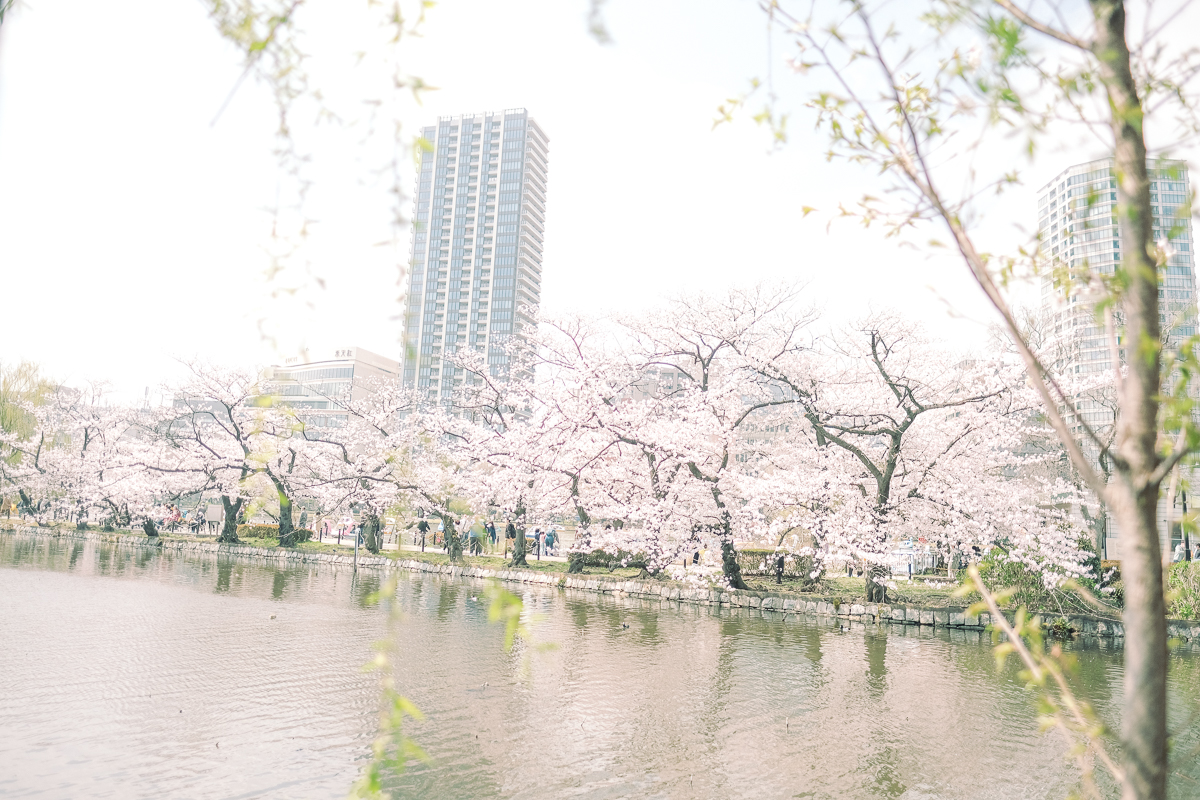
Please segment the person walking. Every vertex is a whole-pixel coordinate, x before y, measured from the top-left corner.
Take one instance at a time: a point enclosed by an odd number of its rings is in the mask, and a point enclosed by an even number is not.
[[[489,550],[494,553],[494,551],[497,541],[497,534],[494,523],[490,520],[485,525],[485,529],[487,532],[490,545]]]
[[[472,551],[475,555],[481,556],[483,551],[483,541],[487,533],[485,526],[480,522],[477,516],[470,528]]]
[[[543,533],[539,528],[535,528],[534,535],[534,539],[535,553],[539,561],[540,560],[542,548]]]
[[[429,530],[429,524],[425,519],[421,519],[417,525],[417,530],[419,534],[421,551],[424,552],[426,544],[426,537]]]
[[[509,518],[509,523],[504,526],[504,554],[507,558],[510,550],[515,553],[517,552],[517,528]]]
[[[545,536],[545,544],[547,555],[554,555],[554,550],[557,540],[556,529],[552,526],[547,532]]]

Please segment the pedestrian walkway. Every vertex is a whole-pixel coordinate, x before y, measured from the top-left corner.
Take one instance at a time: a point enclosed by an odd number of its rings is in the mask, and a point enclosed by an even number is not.
[[[511,558],[511,548],[507,556],[499,550],[490,554],[486,549],[479,555],[483,557],[507,560]],[[539,560],[550,561],[567,562],[568,558],[562,555],[554,556],[543,554]],[[418,545],[404,544],[399,546],[399,550],[411,552],[421,552],[421,547]],[[439,553],[445,553],[441,545],[427,545],[424,552]],[[533,562],[538,560],[538,556],[530,550],[527,554],[527,561]],[[394,550],[398,548],[396,544],[385,544],[385,549]],[[469,555],[465,541],[463,549],[465,555]]]

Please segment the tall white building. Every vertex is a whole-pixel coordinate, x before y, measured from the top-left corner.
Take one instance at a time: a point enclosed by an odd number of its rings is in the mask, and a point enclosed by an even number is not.
[[[1101,282],[1111,277],[1129,245],[1121,241],[1116,215],[1116,187],[1111,158],[1071,166],[1038,191],[1039,234],[1043,250],[1050,255],[1052,269],[1044,275],[1041,290],[1042,310],[1055,373],[1066,378],[1077,376],[1085,385],[1091,375],[1113,374],[1112,349],[1103,322],[1097,319],[1095,301],[1105,293]],[[1159,289],[1160,321],[1167,351],[1196,333],[1197,315],[1192,223],[1189,215],[1176,216],[1190,196],[1189,180],[1185,161],[1158,160],[1148,163],[1153,221],[1153,238],[1168,254]],[[1102,435],[1114,424],[1113,403],[1102,399],[1102,390],[1075,396],[1078,417],[1066,420],[1081,435],[1085,422]],[[1160,544],[1170,550],[1180,511],[1166,507],[1165,499],[1159,502]],[[1108,558],[1119,558],[1118,534],[1110,517],[1107,538]],[[1123,342],[1117,342],[1118,358],[1125,358]]]
[[[1057,344],[1057,373],[1083,375],[1111,370],[1110,348],[1095,315],[1095,293],[1077,283],[1086,269],[1098,280],[1113,274],[1123,249],[1116,218],[1116,187],[1111,158],[1071,166],[1039,191],[1039,231],[1043,247],[1061,277],[1069,277],[1069,292],[1062,283],[1056,289],[1054,269],[1042,277],[1042,306],[1051,340]],[[1167,246],[1168,260],[1160,291],[1161,324],[1169,343],[1196,334],[1196,295],[1191,217],[1176,218],[1176,213],[1190,195],[1189,181],[1184,161],[1152,161],[1150,168],[1154,240]]]
[[[443,357],[467,346],[485,354],[491,375],[504,379],[512,377],[505,344],[532,325],[540,297],[547,177],[548,138],[523,108],[439,118],[437,125],[423,128],[422,135],[433,147],[422,155],[416,202],[410,276],[405,319],[404,385],[425,389],[432,398],[448,398],[469,376],[444,362]]]

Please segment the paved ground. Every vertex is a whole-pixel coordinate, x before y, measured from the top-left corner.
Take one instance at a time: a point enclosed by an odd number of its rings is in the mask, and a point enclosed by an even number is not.
[[[494,552],[488,552],[486,547],[481,555],[485,557],[500,559],[511,557],[511,550],[506,556],[499,548]],[[540,560],[566,562],[567,558],[564,556],[553,556],[543,554]],[[421,552],[421,547],[408,544],[404,544],[399,549],[406,551]],[[444,552],[440,545],[438,546],[426,546],[426,552]],[[532,551],[527,555],[527,560],[532,561],[538,560],[538,557]],[[385,549],[395,550],[397,545],[391,544],[385,544]],[[352,539],[346,541],[352,543]],[[465,546],[463,552],[467,552]]]
[[[485,548],[480,556],[498,559],[506,559],[511,557],[511,550],[506,554],[499,548],[494,552],[490,552]],[[407,543],[412,540],[407,536],[402,537],[405,542],[398,549],[408,552],[421,552],[421,546]],[[562,555],[551,555],[543,554],[539,560],[549,561],[566,562],[567,558]],[[444,551],[441,545],[426,545],[426,552],[440,553]],[[353,546],[353,536],[344,535],[341,540],[342,546]],[[397,545],[391,541],[385,541],[383,549],[396,551]],[[531,548],[527,557],[528,561],[536,561],[540,558],[533,552],[531,542]],[[337,543],[337,536],[328,536],[321,540],[330,543]],[[468,552],[464,541],[464,553]]]

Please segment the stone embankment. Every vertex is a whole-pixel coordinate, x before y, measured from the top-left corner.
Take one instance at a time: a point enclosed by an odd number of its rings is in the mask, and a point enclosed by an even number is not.
[[[969,615],[966,608],[836,602],[829,599],[809,599],[797,594],[691,587],[675,582],[639,580],[516,569],[497,569],[459,566],[360,554],[357,560],[358,568],[383,571],[400,570],[443,575],[453,578],[496,579],[500,581],[582,591],[613,596],[840,619],[863,624],[899,624],[952,629],[983,630],[991,624],[990,614]],[[153,538],[131,534],[24,527],[4,529],[9,533],[112,542],[123,546],[148,547],[164,551],[231,556],[254,561],[288,565],[315,564],[349,567],[355,562],[351,555],[164,538]],[[1067,615],[1068,627],[1086,637],[1100,637],[1122,645],[1124,633],[1120,619],[1085,615]],[[1168,633],[1171,638],[1200,643],[1200,621],[1168,620]]]

